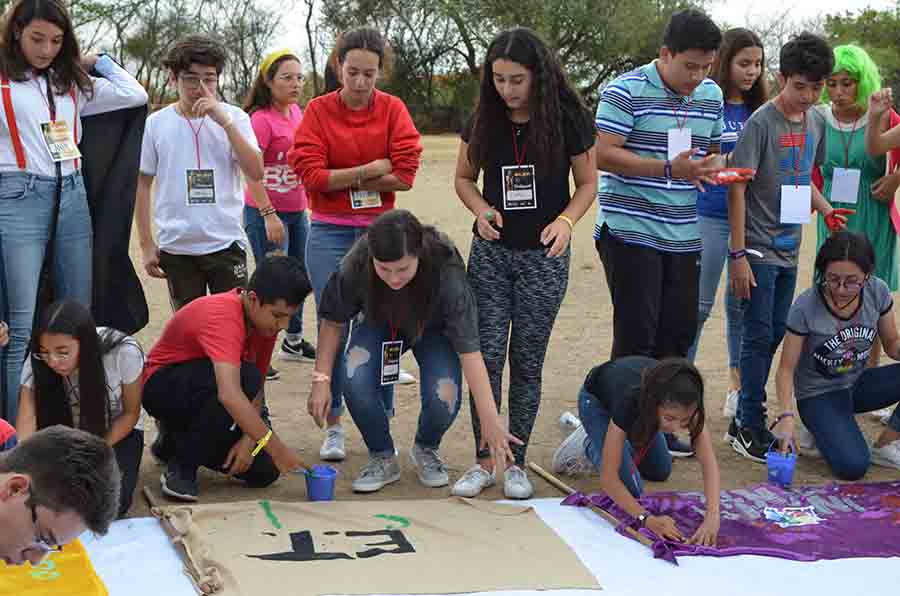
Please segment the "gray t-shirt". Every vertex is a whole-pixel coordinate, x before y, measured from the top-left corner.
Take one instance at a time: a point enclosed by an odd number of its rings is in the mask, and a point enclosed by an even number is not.
[[[795,397],[799,400],[850,387],[854,384],[863,371],[878,333],[878,322],[881,316],[890,311],[893,305],[891,293],[885,282],[876,277],[871,277],[861,291],[857,310],[845,319],[837,316],[826,303],[819,287],[810,288],[801,294],[792,305],[787,321],[787,329],[792,333],[804,337],[803,349],[794,374]]]
[[[811,185],[811,171],[825,159],[824,120],[814,109],[806,112],[805,141],[802,124],[789,122],[770,100],[754,112],[745,124],[730,161],[734,167],[756,169],[756,176],[747,186],[746,196],[745,246],[763,253],[762,261],[752,256],[753,262],[796,268],[801,239],[802,225],[780,223],[781,185]]]

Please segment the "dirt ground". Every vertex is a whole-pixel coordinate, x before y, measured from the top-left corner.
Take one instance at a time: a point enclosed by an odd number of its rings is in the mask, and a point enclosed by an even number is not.
[[[527,457],[549,470],[553,452],[566,435],[559,425],[559,416],[566,411],[577,413],[576,395],[589,368],[608,359],[612,338],[612,308],[602,269],[591,239],[595,212],[593,207],[576,227],[568,291],[553,332],[544,371],[543,400]],[[423,160],[413,191],[399,194],[398,206],[412,210],[422,220],[450,234],[465,257],[470,247],[472,217],[454,194],[452,181],[458,138],[454,136],[426,136]],[[739,457],[721,438],[728,424],[721,414],[727,387],[727,356],[721,284],[715,309],[704,330],[697,363],[707,382],[707,423],[712,433],[721,471],[723,489],[735,489],[766,480],[765,466]],[[449,487],[433,490],[420,485],[407,455],[413,440],[420,405],[418,385],[396,387],[396,416],[392,422],[392,434],[401,454],[402,479],[371,496],[352,494],[350,482],[367,460],[365,446],[348,413],[344,419],[348,434],[348,458],[338,465],[337,499],[377,499],[442,498],[449,495]],[[323,433],[306,413],[312,363],[273,361],[282,378],[266,385],[275,431],[310,462],[316,464]],[[202,470],[200,478],[201,501],[212,502],[266,498],[287,501],[307,499],[303,477],[287,475],[266,490],[248,489],[220,474]],[[465,403],[454,425],[444,438],[441,453],[450,470],[451,484],[475,461],[469,408]],[[150,349],[171,313],[164,282],[142,276],[152,318],[149,324],[138,336],[146,351]],[[700,490],[702,486],[699,463],[694,458],[675,461],[672,477],[666,483],[648,483],[648,490]],[[826,465],[822,459],[801,456],[794,481],[814,485],[832,480]],[[161,468],[150,456],[148,447],[155,435],[155,425],[149,423],[138,489],[147,484],[158,497]],[[798,292],[809,284],[815,244],[813,225],[804,232]],[[306,337],[314,342],[315,313],[311,295],[304,308]],[[873,481],[899,478],[900,472],[874,466],[865,479]],[[536,497],[558,496],[558,491],[531,473]],[[597,490],[596,477],[566,480],[582,490]],[[144,499],[137,494],[130,515],[143,517],[149,513]],[[878,431],[878,424],[863,415],[859,419],[871,439]],[[403,361],[404,368],[416,374],[416,362],[409,351]],[[487,499],[503,498],[502,488],[494,487],[482,494]],[[132,243],[132,260],[141,263],[136,237]],[[773,381],[769,383],[770,407],[776,412]]]

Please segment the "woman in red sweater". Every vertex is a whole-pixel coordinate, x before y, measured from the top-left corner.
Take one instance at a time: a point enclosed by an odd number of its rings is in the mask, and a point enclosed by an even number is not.
[[[381,74],[385,55],[385,40],[375,29],[360,27],[341,36],[337,52],[342,88],[312,100],[308,105],[289,154],[289,162],[299,175],[308,193],[312,214],[306,252],[306,265],[318,308],[326,283],[353,244],[377,216],[394,207],[396,192],[412,189],[422,149],[419,135],[404,103],[398,98],[375,89],[375,84]],[[342,389],[337,381],[344,365],[343,350],[338,350],[332,377],[332,406],[327,419],[327,435],[320,451],[322,459],[336,461],[345,458],[344,432],[340,422],[342,410]],[[393,393],[387,391],[385,408],[392,409]]]

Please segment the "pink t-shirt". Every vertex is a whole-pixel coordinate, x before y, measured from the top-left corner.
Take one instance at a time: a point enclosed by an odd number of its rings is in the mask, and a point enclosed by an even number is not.
[[[293,144],[295,131],[302,119],[302,111],[298,105],[292,104],[289,118],[270,108],[259,109],[251,115],[251,121],[259,146],[263,153],[264,175],[263,183],[272,204],[277,211],[290,212],[298,212],[306,210],[308,206],[307,194],[298,176],[288,163],[287,154]],[[245,195],[245,202],[247,206],[258,207],[247,189]]]

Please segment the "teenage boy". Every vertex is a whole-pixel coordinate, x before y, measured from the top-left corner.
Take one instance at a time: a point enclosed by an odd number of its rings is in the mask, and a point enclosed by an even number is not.
[[[702,247],[697,222],[697,191],[717,170],[719,145],[723,127],[723,96],[719,87],[707,77],[721,42],[721,32],[708,16],[694,9],[675,13],[666,27],[659,58],[614,80],[602,93],[596,116],[598,139],[596,146],[597,168],[604,172],[598,183],[598,213],[594,236],[614,307],[612,359],[630,355],[641,355],[653,358],[685,357],[695,337],[699,289],[699,255]],[[685,456],[693,454],[691,448],[669,434],[667,438],[672,455]]]
[[[812,209],[822,214],[831,229],[843,227],[847,220],[834,210],[810,181],[811,171],[825,158],[824,121],[811,107],[817,103],[834,63],[832,49],[822,37],[805,32],[794,37],[781,48],[778,79],[782,91],[750,117],[730,158],[732,166],[755,169],[756,174],[750,182],[732,184],[729,189],[730,257],[729,275],[735,296],[744,300],[743,337],[741,351],[741,389],[736,416],[726,436],[737,453],[762,464],[774,437],[767,427],[765,389],[774,354],[784,336],[787,315],[794,296],[803,223],[809,222]]]
[[[78,429],[57,425],[36,432],[13,449],[0,455],[0,539],[0,560],[9,565],[19,565],[27,561],[36,566],[51,552],[74,540],[86,530],[102,536],[117,517],[119,505],[120,473],[113,450],[102,438]]]
[[[245,290],[238,288],[228,292],[198,298],[175,313],[147,357],[144,373],[143,404],[148,413],[158,419],[164,432],[151,449],[156,458],[167,463],[161,479],[162,492],[169,497],[186,501],[197,501],[197,469],[202,466],[234,476],[253,487],[269,486],[283,472],[298,469],[301,460],[266,425],[260,416],[265,378],[279,331],[285,329],[308,290],[304,269],[295,258],[274,255],[259,263]]]
[[[173,311],[208,293],[223,292],[246,284],[247,272],[242,215],[244,202],[241,175],[255,182],[263,178],[262,157],[248,116],[239,108],[216,100],[218,82],[226,60],[226,51],[221,43],[205,35],[195,34],[181,39],[173,45],[164,62],[178,97],[177,102],[151,115],[147,120],[143,140],[136,203],[136,216],[145,270],[152,277],[167,279]],[[153,212],[159,243],[154,240],[150,224],[150,196],[154,179]]]

